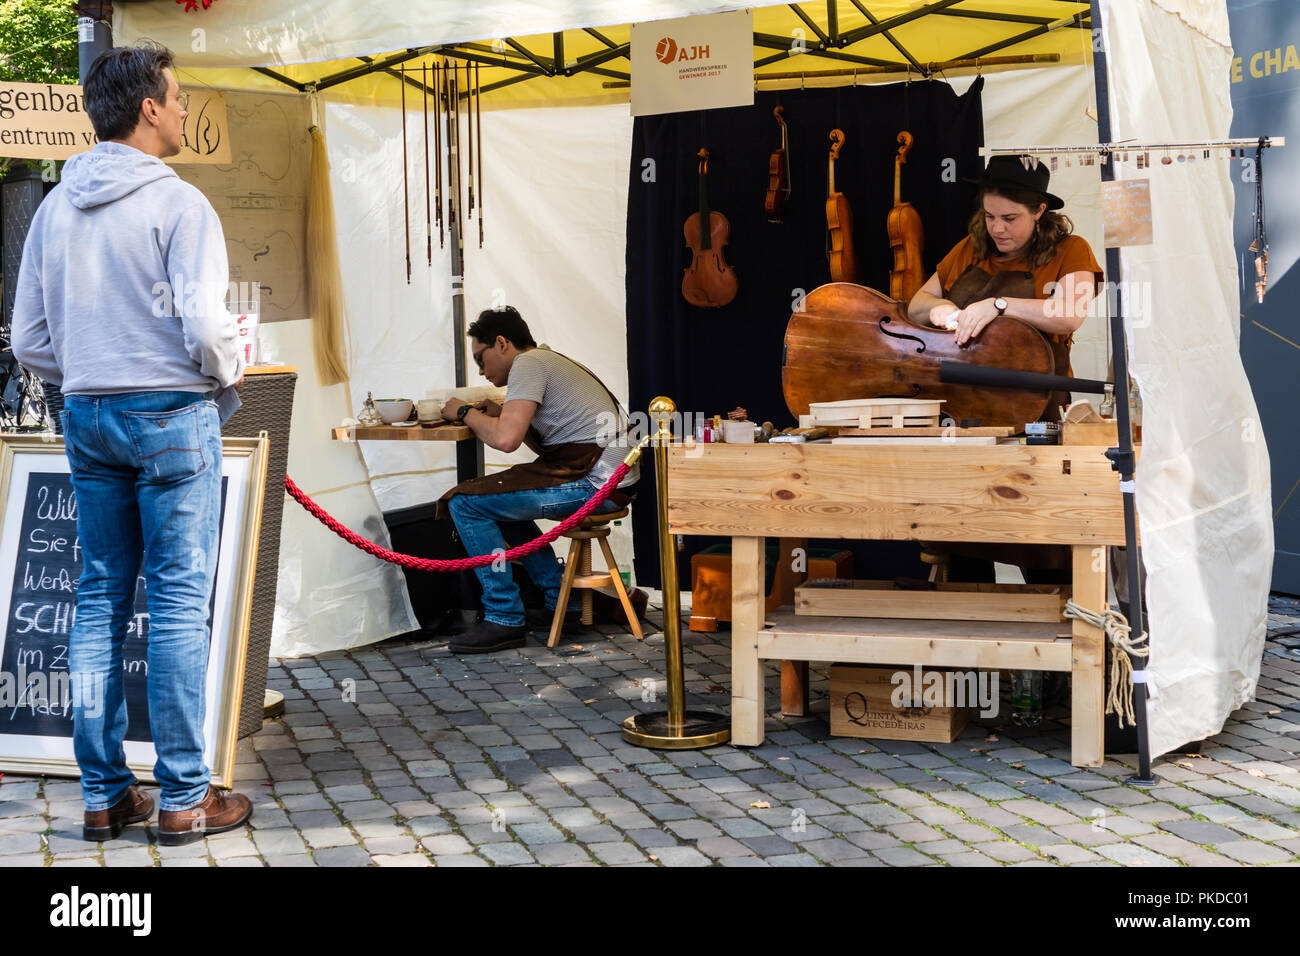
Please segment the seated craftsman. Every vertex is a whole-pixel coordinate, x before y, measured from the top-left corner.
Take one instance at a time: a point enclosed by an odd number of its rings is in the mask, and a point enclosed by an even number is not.
[[[529,541],[541,535],[534,519],[562,520],[580,509],[613,474],[631,449],[611,436],[624,435],[618,400],[596,376],[573,360],[535,343],[524,320],[513,307],[497,310],[484,310],[467,331],[474,359],[482,375],[494,385],[508,388],[503,406],[489,401],[472,406],[453,396],[442,409],[443,420],[465,423],[488,447],[510,453],[524,443],[540,457],[495,474],[462,482],[442,497],[469,556],[484,555]],[[502,562],[475,570],[483,589],[483,617],[470,631],[452,638],[450,649],[457,653],[482,653],[524,646],[526,639],[525,609],[508,565]],[[562,577],[555,554],[549,545],[521,559],[523,567],[544,595],[546,620],[536,620],[535,626],[549,625],[557,603]],[[594,512],[601,515],[627,507],[640,472],[634,466],[615,492]]]

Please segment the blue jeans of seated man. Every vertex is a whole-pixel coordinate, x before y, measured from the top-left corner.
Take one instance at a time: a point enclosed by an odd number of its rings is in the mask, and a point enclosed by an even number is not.
[[[87,811],[110,808],[136,779],[126,764],[123,742],[127,729],[123,663],[124,641],[138,639],[128,633],[142,559],[148,599],[147,695],[162,810],[186,810],[205,798],[211,774],[204,761],[205,682],[209,652],[209,606],[218,550],[222,454],[217,406],[201,393],[170,391],[67,396],[61,420],[77,503],[77,527],[83,562],[69,652],[73,684],[93,681],[102,693],[74,695],[74,747]]]
[[[470,556],[485,555],[531,541],[542,534],[533,519],[561,520],[573,514],[594,495],[597,489],[584,478],[545,489],[473,495],[457,495],[450,500],[449,509],[461,540]],[[502,625],[517,626],[524,623],[524,606],[508,565],[498,570],[489,565],[475,570],[482,586],[485,620]],[[547,608],[555,608],[562,580],[554,550],[548,545],[522,559],[521,563],[534,583],[542,590]],[[607,499],[594,513],[602,514],[619,510],[619,506]]]

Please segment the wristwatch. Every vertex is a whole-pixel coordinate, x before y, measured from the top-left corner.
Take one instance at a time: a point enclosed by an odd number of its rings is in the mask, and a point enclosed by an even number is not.
[[[470,404],[462,404],[457,410],[455,421],[464,424],[464,419],[468,412],[474,408],[474,406]]]
[[[1004,316],[1009,304],[1006,299],[999,297],[994,300],[994,304],[999,316]]]

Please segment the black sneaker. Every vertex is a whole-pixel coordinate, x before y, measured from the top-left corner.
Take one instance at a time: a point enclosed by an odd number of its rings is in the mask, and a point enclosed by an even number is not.
[[[449,650],[454,653],[461,654],[487,653],[514,648],[521,648],[526,645],[527,629],[524,625],[509,626],[481,620],[465,632],[453,637],[449,644]]]

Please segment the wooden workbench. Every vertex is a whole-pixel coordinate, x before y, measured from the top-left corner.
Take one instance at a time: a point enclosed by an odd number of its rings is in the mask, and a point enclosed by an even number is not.
[[[930,541],[1068,545],[1073,548],[1073,601],[1098,613],[1106,609],[1106,548],[1125,544],[1122,497],[1104,446],[875,446],[814,444],[701,444],[669,448],[668,488],[670,533],[731,536],[732,540],[732,743],[744,746],[761,745],[764,733],[763,660],[854,662],[892,665],[1068,671],[1072,676],[1072,764],[1096,766],[1103,761],[1104,634],[1081,621],[1019,623],[851,618],[799,615],[789,606],[764,614],[764,538],[782,538],[782,569],[790,567],[789,552],[812,538],[905,539]],[[803,577],[781,574],[783,595]]]
[[[347,441],[457,441],[457,481],[461,482],[484,475],[485,470],[483,445],[468,426],[449,423],[439,423],[435,425],[418,424],[411,426],[370,426],[352,425],[338,426],[332,429],[332,440]]]

